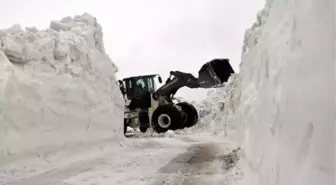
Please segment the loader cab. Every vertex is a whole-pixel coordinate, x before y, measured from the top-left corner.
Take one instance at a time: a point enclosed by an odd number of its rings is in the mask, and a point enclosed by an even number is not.
[[[147,75],[132,77],[124,78],[121,82],[123,83],[119,82],[120,86],[120,88],[125,96],[127,97],[127,99],[131,100],[131,104],[130,102],[129,107],[131,109],[139,108],[143,109],[148,108],[151,106],[150,97],[150,95],[156,91],[156,77],[158,77],[159,84],[160,83],[162,83],[162,79],[159,75],[155,74],[156,75]]]

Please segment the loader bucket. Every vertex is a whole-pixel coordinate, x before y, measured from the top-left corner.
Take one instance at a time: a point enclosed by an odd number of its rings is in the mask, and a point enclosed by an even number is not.
[[[210,88],[220,86],[229,79],[229,78],[234,72],[234,71],[229,62],[229,59],[214,59],[202,66],[198,73],[199,73],[198,81],[200,85],[200,87],[205,88]]]

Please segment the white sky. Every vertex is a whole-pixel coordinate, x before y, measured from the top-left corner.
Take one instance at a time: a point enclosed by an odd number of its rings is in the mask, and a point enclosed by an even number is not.
[[[230,58],[232,67],[238,72],[240,60],[242,44],[245,29],[250,27],[256,19],[256,14],[264,5],[265,0],[51,0],[1,0],[2,8],[0,22],[0,28],[8,27],[14,24],[20,24],[24,26],[35,26],[42,29],[48,27],[51,20],[58,20],[65,16],[71,16],[87,12],[95,16],[103,28],[104,40],[106,51],[119,69],[117,76],[122,77],[144,74],[159,73],[165,79],[171,70],[178,70],[191,73],[197,77],[198,69],[206,62],[217,57]],[[204,94],[205,90],[198,90],[182,89],[176,96],[183,96],[191,100],[201,100]]]

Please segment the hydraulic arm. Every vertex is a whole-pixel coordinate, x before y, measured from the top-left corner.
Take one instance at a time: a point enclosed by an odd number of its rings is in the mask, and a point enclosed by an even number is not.
[[[170,75],[167,80],[165,84],[158,89],[154,94],[154,98],[156,99],[160,96],[164,96],[170,102],[172,98],[180,88],[184,87],[195,88],[211,88],[220,86],[229,79],[229,78],[234,71],[230,64],[228,59],[215,59],[211,61],[206,63],[202,67],[199,71],[199,77],[197,78],[191,74],[178,71],[170,71]]]

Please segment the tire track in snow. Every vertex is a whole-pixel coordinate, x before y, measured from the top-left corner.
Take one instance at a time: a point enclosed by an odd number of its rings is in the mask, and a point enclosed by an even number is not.
[[[229,177],[237,159],[237,152],[232,154],[225,143],[205,143],[186,136],[185,137],[145,139],[134,139],[134,147],[121,151],[108,152],[86,161],[79,161],[68,166],[58,166],[53,170],[47,171],[46,173],[24,179],[17,179],[8,183],[8,185],[76,185],[109,184],[131,185],[135,184],[144,185],[200,185],[209,184],[213,185],[220,184],[230,184],[228,178],[234,179],[236,177]]]
[[[226,154],[221,148],[225,147],[217,143],[204,143],[202,144],[194,144],[193,146],[189,147],[187,151],[173,159],[169,164],[163,167],[159,171],[160,173],[167,174],[162,178],[158,179],[150,185],[196,185],[213,184],[211,185],[219,184],[228,185],[235,181],[239,180],[242,174],[241,170],[234,173],[233,168],[240,169],[236,168],[236,164],[239,159],[239,155],[238,153],[240,149],[234,150]]]
[[[142,183],[156,179],[155,171],[161,167],[160,163],[163,161],[169,161],[174,156],[184,151],[186,147],[190,146],[188,143],[196,142],[194,140],[186,138],[181,139],[179,138],[161,138],[146,140],[140,138],[140,140],[134,140],[134,147],[121,151],[115,151],[107,152],[94,158],[88,160],[80,161],[64,166],[55,166],[55,168],[47,170],[43,173],[25,178],[18,178],[4,184],[5,185],[67,185],[92,184],[99,184],[106,181],[110,181],[110,184],[122,184],[129,185],[133,182]],[[139,173],[128,174],[130,171],[139,168],[153,168],[153,174],[149,171],[145,170],[143,179],[139,177]],[[122,177],[118,179],[114,179],[114,175],[121,175]],[[168,154],[167,151],[171,151]]]

